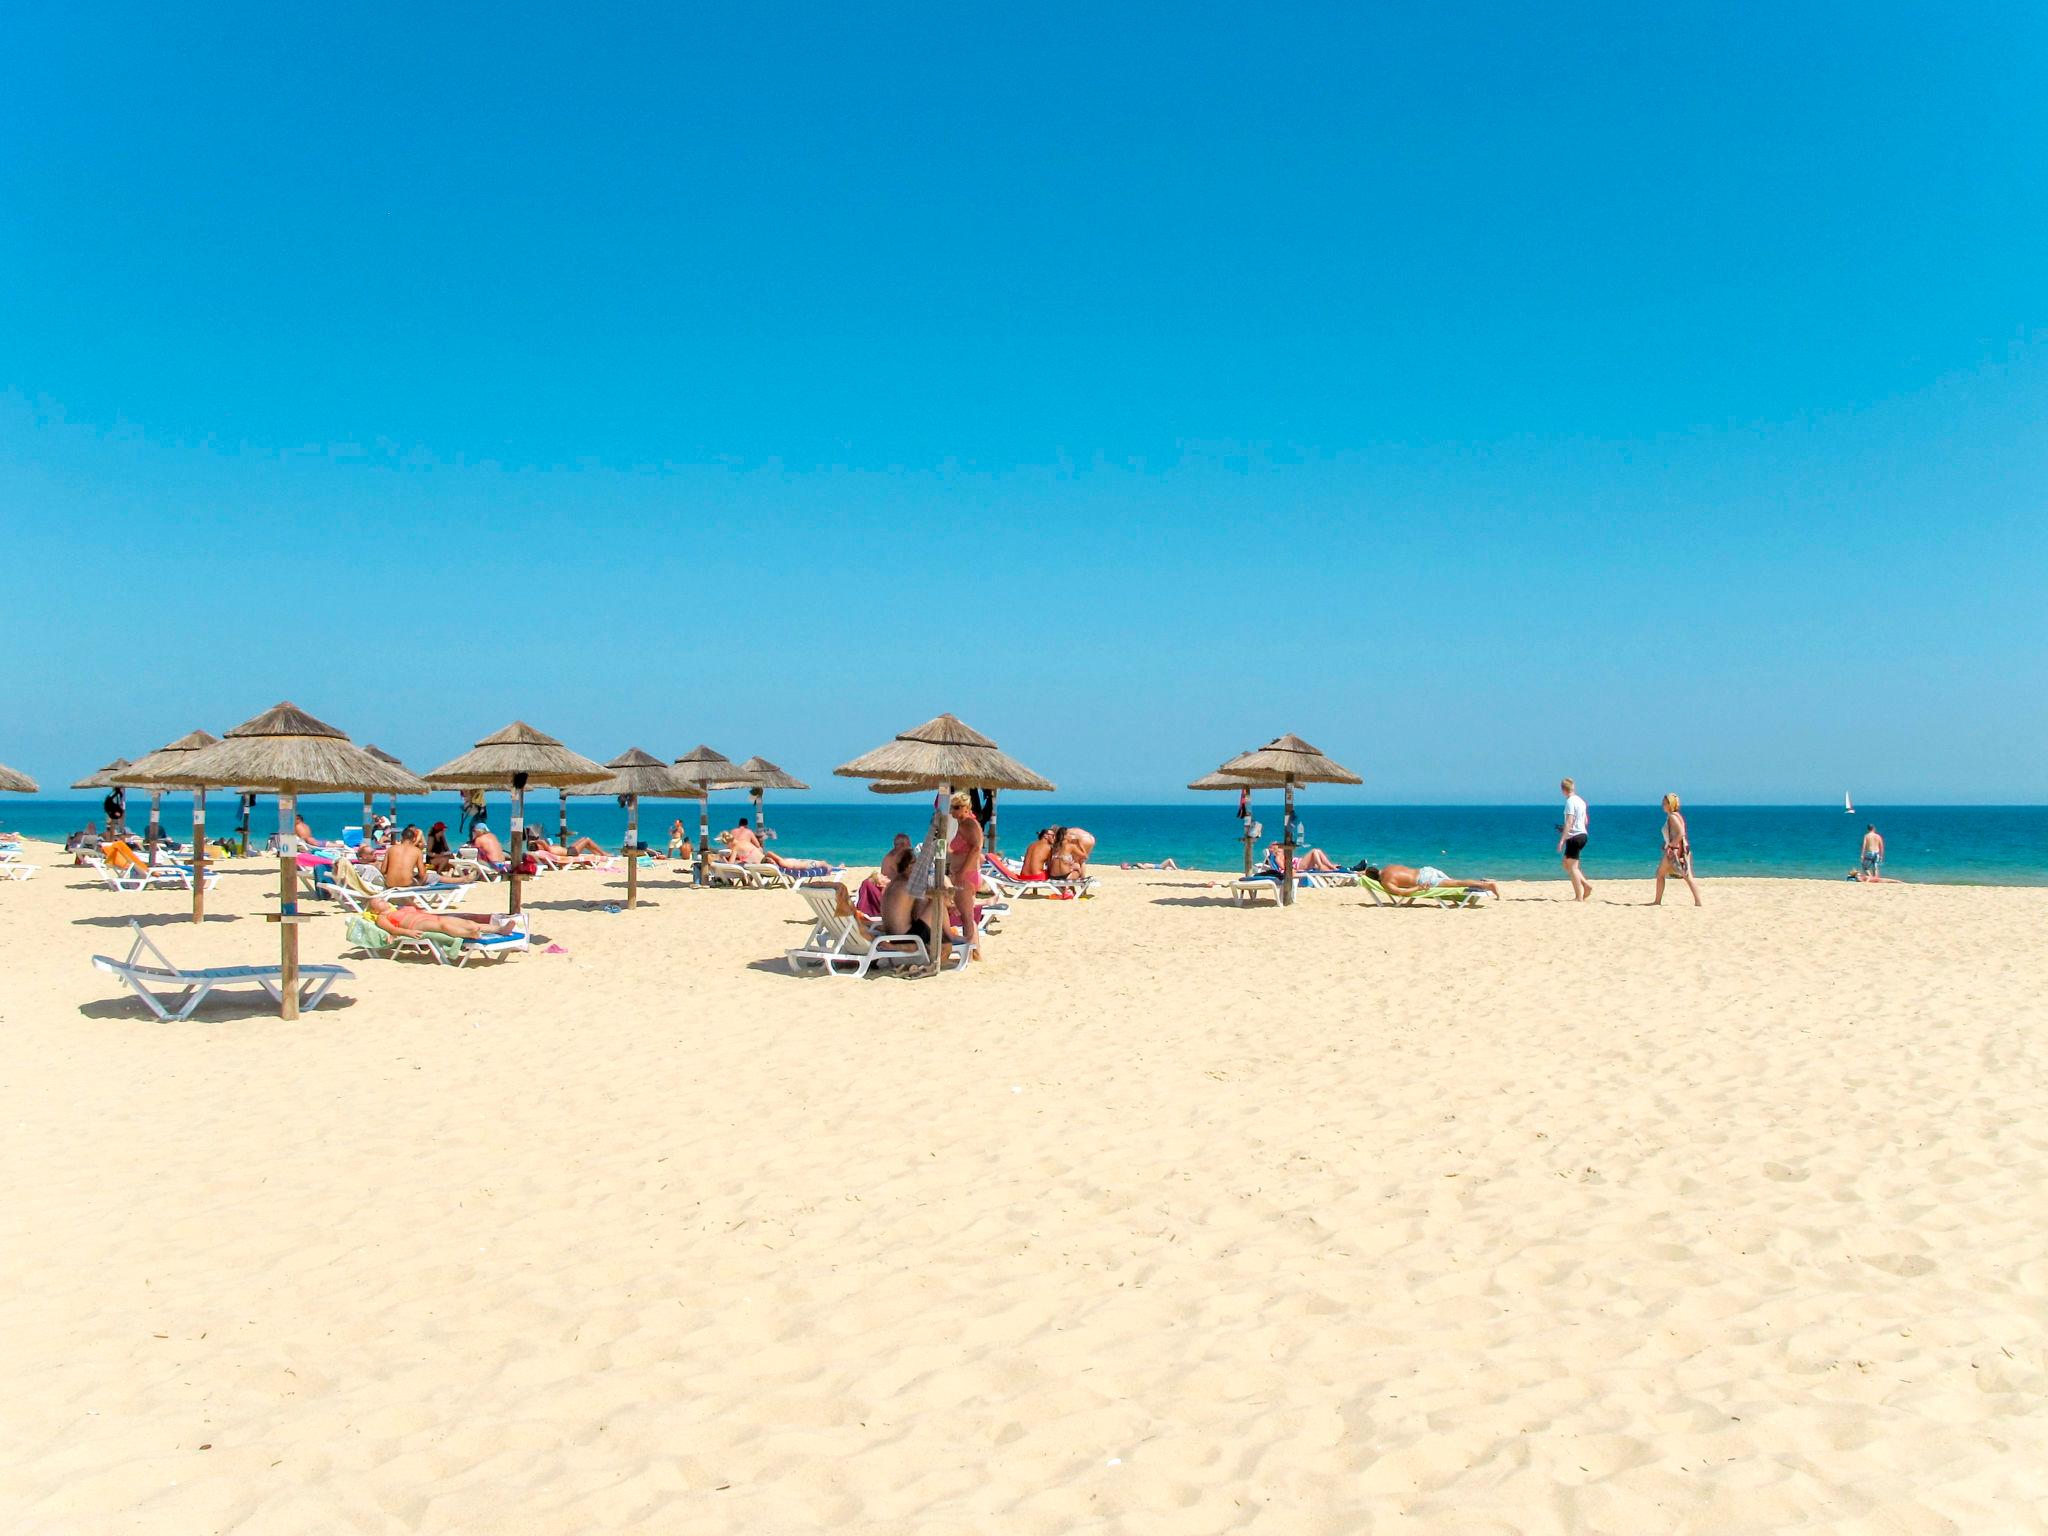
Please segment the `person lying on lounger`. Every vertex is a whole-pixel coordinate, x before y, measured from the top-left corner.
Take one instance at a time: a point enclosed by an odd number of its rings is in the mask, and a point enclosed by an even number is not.
[[[747,818],[742,818],[734,828],[719,835],[718,839],[725,847],[731,861],[740,865],[767,864],[792,875],[809,875],[827,867],[822,861],[787,859],[767,848],[759,835],[751,826]]]
[[[367,908],[380,926],[398,934],[435,933],[463,939],[518,933],[517,918],[508,915],[484,916],[433,913],[417,906],[397,907],[383,897],[371,897]]]
[[[1412,867],[1396,864],[1382,866],[1367,866],[1363,873],[1391,894],[1411,894],[1440,887],[1459,887],[1482,890],[1498,898],[1500,894],[1497,884],[1488,879],[1452,877],[1432,866]]]
[[[1341,873],[1344,869],[1319,848],[1296,849],[1294,857],[1294,869],[1296,873]],[[1284,848],[1280,842],[1274,842],[1266,848],[1264,871],[1279,872],[1284,868]]]
[[[529,850],[555,863],[583,867],[595,867],[608,857],[600,847],[587,837],[576,837],[566,846],[553,844],[541,834],[530,831],[526,837]]]

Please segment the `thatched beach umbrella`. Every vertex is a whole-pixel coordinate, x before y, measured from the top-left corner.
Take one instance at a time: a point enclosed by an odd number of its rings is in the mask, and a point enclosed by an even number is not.
[[[0,764],[0,791],[29,794],[39,793],[39,788],[35,780],[23,773]]]
[[[1254,867],[1254,844],[1256,836],[1256,825],[1250,813],[1249,790],[1254,787],[1252,781],[1218,771],[1203,776],[1187,785],[1190,790],[1205,791],[1236,791],[1240,796],[1239,811],[1243,849],[1243,869],[1246,876],[1250,875]]]
[[[111,778],[116,786],[148,789],[150,810],[146,838],[148,862],[155,864],[157,843],[161,840],[160,801],[167,784],[166,776],[187,763],[195,752],[216,744],[219,739],[203,729],[193,731],[140,758]],[[201,919],[203,905],[199,899],[203,868],[204,789],[194,791],[194,817],[195,847],[195,923]]]
[[[708,879],[709,844],[708,823],[708,794],[714,789],[722,789],[738,775],[738,767],[729,758],[701,744],[674,762],[672,771],[676,779],[687,787],[685,792],[698,799],[700,808],[700,832],[693,860],[693,883],[702,887]]]
[[[897,735],[892,741],[833,770],[837,776],[878,780],[908,788],[939,790],[928,838],[934,845],[934,893],[939,899],[942,916],[934,934],[943,933],[943,912],[948,900],[948,852],[945,838],[946,796],[956,789],[1053,791],[1057,786],[1000,750],[996,743],[947,713]],[[934,963],[940,947],[935,940]]]
[[[131,765],[127,758],[118,758],[101,769],[73,783],[73,789],[105,789],[110,792],[101,805],[108,818],[107,837],[110,841],[117,835],[118,823],[125,819],[125,789],[115,783],[113,776]]]
[[[626,812],[626,832],[623,852],[627,860],[627,909],[634,907],[637,900],[637,868],[640,850],[637,829],[638,800],[642,797],[689,798],[696,787],[677,778],[673,771],[658,758],[634,746],[605,764],[614,774],[609,780],[583,788],[580,793],[618,798]]]
[[[372,744],[366,744],[363,750],[372,757],[404,772],[409,772],[399,758]],[[363,797],[363,831],[366,842],[369,838],[373,816],[373,795],[366,792]],[[392,792],[389,797],[390,815],[395,827],[397,816],[397,792]]]
[[[764,807],[764,792],[768,789],[808,791],[810,786],[763,757],[757,755],[749,758],[739,765],[739,771],[734,777],[715,786],[721,789],[747,789],[752,800],[756,828],[765,842],[767,835]]]
[[[168,782],[196,789],[238,787],[277,795],[280,837],[279,913],[281,957],[281,1017],[294,1020],[299,1014],[297,925],[304,920],[297,907],[296,798],[301,794],[383,792],[424,793],[426,786],[414,776],[380,761],[353,745],[342,732],[286,701],[229,731],[220,742],[189,754]]]
[[[459,788],[503,788],[512,795],[510,862],[510,912],[520,912],[520,865],[524,857],[525,836],[524,825],[525,794],[528,787],[588,785],[609,779],[612,773],[603,766],[564,747],[561,742],[518,720],[476,743],[473,749],[425,776],[430,784]]]
[[[1294,896],[1294,791],[1298,786],[1315,783],[1360,784],[1358,776],[1329,758],[1298,736],[1287,734],[1276,738],[1265,746],[1224,762],[1216,773],[1257,785],[1283,787],[1285,792],[1282,872],[1280,902],[1292,906]]]

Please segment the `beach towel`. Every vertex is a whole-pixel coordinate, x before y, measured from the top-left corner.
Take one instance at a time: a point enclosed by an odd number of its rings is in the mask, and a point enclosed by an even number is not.
[[[393,935],[366,913],[349,917],[344,936],[350,945],[370,953],[389,954],[397,948]],[[408,933],[408,937],[423,939],[441,954],[443,960],[456,961],[460,959],[464,941],[452,935],[433,932]]]

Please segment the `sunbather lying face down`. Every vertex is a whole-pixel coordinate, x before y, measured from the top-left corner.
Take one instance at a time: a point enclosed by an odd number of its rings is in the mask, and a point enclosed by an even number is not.
[[[1319,848],[1295,849],[1294,868],[1297,872],[1341,872],[1343,868]],[[1283,868],[1284,850],[1282,843],[1274,842],[1267,847],[1265,855],[1266,864],[1273,869]]]
[[[403,933],[439,933],[463,939],[473,939],[495,934],[507,934],[519,931],[512,916],[497,916],[482,920],[459,914],[436,914],[415,906],[397,907],[383,897],[372,897],[367,907],[380,925],[392,931]]]
[[[1497,884],[1490,880],[1473,877],[1453,877],[1431,866],[1417,868],[1396,864],[1377,867],[1368,866],[1365,874],[1391,893],[1404,894],[1446,886],[1483,890],[1497,897],[1500,893]]]

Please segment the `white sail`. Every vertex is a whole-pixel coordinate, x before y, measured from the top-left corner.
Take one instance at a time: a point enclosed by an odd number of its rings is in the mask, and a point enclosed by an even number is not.
[[[1848,792],[1845,792],[1844,801],[1844,808],[1846,814],[1854,814],[1854,807],[1851,797]]]

